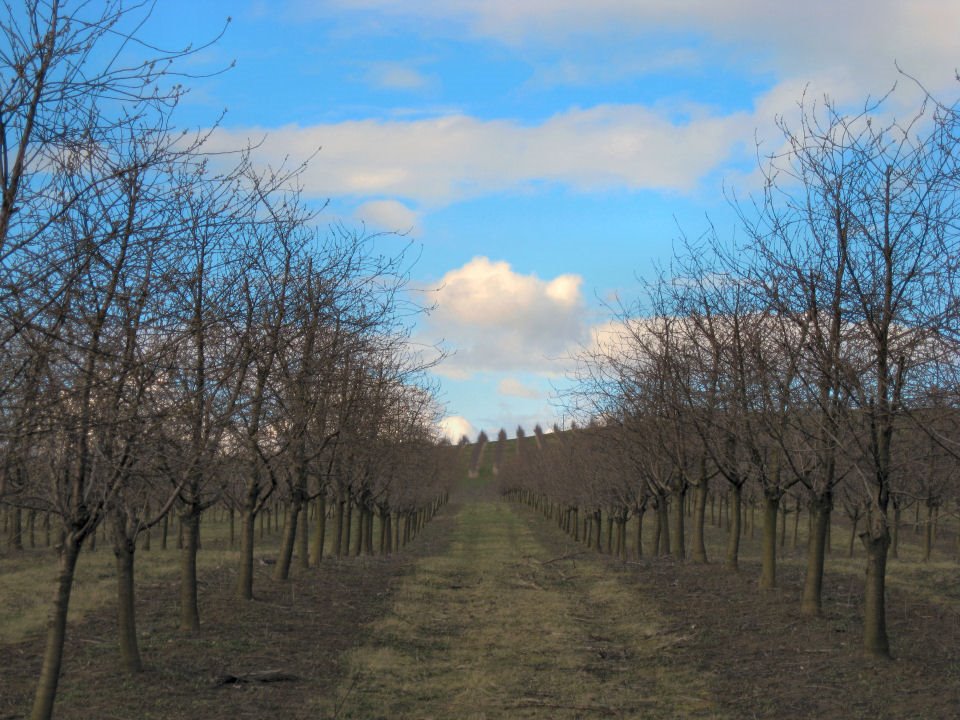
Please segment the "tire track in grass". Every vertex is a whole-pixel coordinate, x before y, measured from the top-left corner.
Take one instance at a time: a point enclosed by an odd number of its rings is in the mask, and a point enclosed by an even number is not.
[[[461,507],[448,551],[419,560],[397,589],[392,610],[367,628],[365,641],[349,654],[349,675],[334,697],[323,703],[323,717],[370,718],[597,718],[718,717],[717,710],[710,702],[705,676],[661,661],[665,650],[684,639],[668,628],[656,610],[621,584],[606,564],[574,547],[568,555],[552,556],[512,506],[496,502],[478,502]]]

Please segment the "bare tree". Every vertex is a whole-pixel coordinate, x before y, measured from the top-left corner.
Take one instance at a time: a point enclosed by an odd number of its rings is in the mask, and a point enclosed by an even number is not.
[[[957,320],[952,265],[942,260],[958,256],[956,115],[926,104],[904,122],[883,118],[883,103],[870,103],[863,111],[847,116],[828,100],[819,106],[804,98],[797,131],[781,122],[789,150],[769,162],[767,189],[762,202],[744,215],[750,235],[765,248],[766,287],[775,307],[807,330],[810,362],[805,380],[820,417],[815,507],[827,504],[836,481],[836,455],[842,450],[853,455],[851,466],[868,507],[868,522],[860,536],[867,553],[864,647],[877,656],[889,654],[885,607],[885,576],[890,537],[888,510],[893,487],[894,437],[901,416],[908,412],[914,382],[928,375],[928,366],[937,359],[920,351],[933,338],[954,334]],[[804,610],[816,612],[822,564],[813,556]]]

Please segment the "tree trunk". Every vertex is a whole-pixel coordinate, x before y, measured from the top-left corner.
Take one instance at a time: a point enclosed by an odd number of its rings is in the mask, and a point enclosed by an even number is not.
[[[349,557],[350,553],[350,546],[352,535],[353,513],[353,505],[352,501],[348,499],[345,503],[344,512],[344,526],[343,549],[343,554]]]
[[[52,716],[54,702],[61,669],[69,603],[80,545],[72,536],[68,535],[59,549],[57,584],[51,611],[48,618],[46,643],[36,691],[30,716],[31,720],[49,720]]]
[[[380,519],[378,540],[379,554],[384,556],[389,554],[388,543],[388,523],[385,518],[389,515],[381,510],[377,513]]]
[[[273,577],[274,581],[285,581],[289,579],[289,574],[294,548],[296,541],[301,509],[301,502],[298,498],[288,504],[288,516],[285,526],[280,552],[274,570]]]
[[[593,527],[594,543],[594,547],[597,552],[602,552],[602,541],[601,537],[602,533],[602,517],[600,509],[594,511]]]
[[[796,500],[794,521],[793,540],[793,549],[796,550],[798,546],[799,538],[799,527],[801,511],[801,502],[798,496]]]
[[[643,532],[643,521],[645,510],[644,508],[638,508],[635,512],[636,521],[635,544],[635,558],[638,560],[643,557],[643,540],[642,536]]]
[[[345,518],[345,502],[342,498],[338,498],[336,505],[335,522],[334,553],[337,559],[341,559],[343,552],[343,529]]]
[[[809,508],[811,529],[808,537],[806,570],[801,605],[801,614],[805,616],[817,616],[821,613],[824,564],[832,504],[832,496],[829,492],[812,497]]]
[[[693,561],[697,563],[707,563],[708,559],[705,547],[704,534],[705,515],[708,492],[708,482],[702,479],[695,489],[694,498],[694,510],[692,544],[691,552]],[[711,516],[713,516],[713,509],[711,503]]]
[[[871,655],[889,658],[889,641],[886,628],[885,599],[885,574],[887,557],[890,540],[889,532],[885,527],[878,537],[871,537],[869,532],[862,533],[860,537],[867,552],[864,615],[864,648]]]
[[[848,546],[848,557],[852,558],[854,553],[855,542],[857,535],[857,530],[859,522],[859,514],[851,517],[852,526]]]
[[[657,508],[658,522],[660,527],[659,538],[659,549],[657,554],[660,556],[669,556],[671,553],[671,544],[669,514],[669,506],[664,496],[658,504]]]
[[[118,520],[115,524],[114,533],[114,552],[116,560],[118,599],[117,617],[118,625],[118,636],[121,664],[124,671],[131,674],[142,672],[143,668],[138,646],[135,616],[135,596],[134,575],[135,541],[128,538],[122,523]]]
[[[377,516],[372,507],[366,510],[367,516],[367,522],[365,526],[364,541],[364,551],[366,555],[371,556],[374,554],[373,541],[375,519]]]
[[[892,527],[890,554],[892,558],[899,558],[898,548],[899,550],[899,529],[901,521],[901,508],[899,503],[894,503],[894,521]]]
[[[354,548],[354,556],[360,556],[363,549],[363,543],[365,535],[366,527],[369,521],[366,508],[362,505],[357,506],[356,540]]]
[[[923,536],[923,547],[922,562],[926,563],[931,559],[934,535],[934,506],[928,503],[926,504],[926,521]]]
[[[309,552],[308,548],[309,542],[309,531],[308,506],[306,502],[302,502],[298,516],[297,551],[298,567],[304,570],[309,568]]]
[[[255,526],[256,518],[252,507],[245,507],[241,516],[241,558],[240,571],[238,575],[237,595],[241,600],[253,600],[253,558],[255,539]]]
[[[825,553],[828,555],[832,554],[832,521],[827,524],[826,532]]]
[[[682,487],[678,489],[675,500],[674,525],[673,539],[674,545],[674,555],[676,559],[681,561],[685,560],[685,513],[687,490],[685,482]]]
[[[18,507],[14,507],[11,511],[11,516],[12,524],[10,530],[10,548],[16,551],[21,551],[24,549],[22,539],[23,532],[22,509]]]
[[[185,539],[180,558],[180,589],[179,630],[186,632],[197,632],[200,628],[200,624],[198,604],[197,557],[199,546],[200,508],[195,506],[183,512],[183,521],[186,525]]]
[[[662,529],[661,524],[661,515],[656,504],[653,509],[654,515],[654,536],[652,546],[652,556],[657,557],[661,554],[660,549]]]
[[[759,585],[761,589],[772,589],[776,587],[776,555],[777,521],[781,496],[780,491],[764,492],[764,501],[762,565],[762,571]]]
[[[316,566],[322,561],[325,541],[327,505],[325,496],[322,493],[318,499],[317,512],[317,520],[314,526],[314,530],[311,553],[312,563]]]
[[[781,503],[780,506],[779,533],[780,537],[779,544],[781,558],[785,557],[786,551],[786,538],[787,520],[789,515],[789,511],[785,503]]]
[[[737,484],[731,484],[728,501],[729,510],[728,521],[728,537],[725,564],[729,569],[738,570],[739,550],[741,531],[742,512],[741,505],[742,487]]]

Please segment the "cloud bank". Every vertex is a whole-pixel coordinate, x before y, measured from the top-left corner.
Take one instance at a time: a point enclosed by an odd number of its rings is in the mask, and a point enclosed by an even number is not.
[[[310,157],[321,149],[300,178],[306,191],[315,196],[389,196],[436,207],[497,192],[528,189],[543,183],[554,183],[582,191],[599,191],[617,188],[687,191],[728,158],[748,119],[745,114],[716,115],[695,106],[652,109],[638,105],[605,105],[567,110],[538,124],[528,125],[512,120],[483,120],[464,115],[412,120],[359,120],[323,125],[215,130],[207,145],[214,152],[260,143],[252,154],[259,162],[277,167],[293,159]],[[678,109],[688,118],[677,122]]]

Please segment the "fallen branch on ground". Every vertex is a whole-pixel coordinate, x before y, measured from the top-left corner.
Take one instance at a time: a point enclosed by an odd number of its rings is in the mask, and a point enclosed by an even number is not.
[[[214,684],[215,687],[238,684],[249,683],[295,682],[299,680],[297,676],[280,670],[269,670],[265,671],[259,671],[237,675],[233,674],[224,674],[217,679]]]

